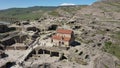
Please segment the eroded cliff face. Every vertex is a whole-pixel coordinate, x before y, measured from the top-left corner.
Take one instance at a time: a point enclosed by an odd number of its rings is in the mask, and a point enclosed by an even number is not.
[[[94,62],[94,68],[119,68],[119,62],[117,58],[111,55],[106,53],[107,54],[102,54],[94,60],[95,64]]]
[[[119,40],[120,38],[118,38],[120,30],[119,26],[117,25],[120,25],[120,9],[118,7],[120,6],[120,2],[97,2],[89,6],[85,7],[80,10],[78,10],[74,16],[69,20],[71,20],[75,22],[71,23],[71,21],[68,22],[68,23],[76,32],[77,37],[76,35],[77,40],[83,41],[81,42],[85,44],[86,44],[87,50],[86,49],[82,50],[83,54],[86,50],[88,55],[93,55],[97,57],[93,57],[90,59],[94,59],[94,68],[119,68],[119,59],[116,58],[119,58],[119,48],[118,50],[120,43],[119,45]],[[76,28],[76,26],[78,26],[81,28]],[[100,52],[101,51],[103,52]]]
[[[98,18],[98,20],[119,20],[120,18],[120,11],[119,13],[120,9],[118,8],[120,5],[119,6],[120,3],[118,2],[112,2],[114,3],[110,2],[97,2],[91,5],[81,9],[81,10],[78,11],[76,15],[79,14],[80,16],[80,14],[91,17]]]

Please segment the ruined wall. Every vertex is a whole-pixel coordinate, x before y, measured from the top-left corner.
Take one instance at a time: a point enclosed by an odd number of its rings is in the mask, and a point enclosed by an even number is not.
[[[10,46],[16,43],[23,43],[27,38],[27,36],[25,35],[21,36],[16,36],[9,39],[1,42],[1,44],[6,46]]]
[[[0,25],[0,33],[3,33],[13,31],[17,29],[14,27],[9,28],[7,25],[1,24]]]
[[[11,46],[6,47],[7,50],[25,50],[29,47],[25,46],[15,46],[17,47]]]
[[[1,42],[2,45],[9,46],[15,44],[15,42],[14,38],[12,38]]]
[[[18,43],[22,43],[29,37],[26,35],[22,35],[24,36],[18,36],[14,37],[15,42]]]
[[[27,30],[28,31],[40,32],[40,30],[38,28],[34,27],[28,27]]]
[[[7,25],[0,24],[0,33],[4,33],[6,29],[7,30],[8,29]]]
[[[48,30],[56,30],[58,26],[59,25],[54,25],[54,24],[50,26],[49,25]]]
[[[51,52],[50,56],[53,57],[54,56],[59,57],[59,52]]]

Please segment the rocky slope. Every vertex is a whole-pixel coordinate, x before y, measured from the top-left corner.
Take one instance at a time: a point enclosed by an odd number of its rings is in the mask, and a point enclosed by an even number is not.
[[[92,52],[87,54],[96,54],[99,53],[98,55],[101,55],[96,58],[92,58],[96,60],[94,61],[95,65],[94,68],[118,68],[120,67],[119,64],[119,59],[115,60],[115,55],[118,58],[120,58],[119,52],[120,50],[120,46],[119,41],[120,43],[120,36],[119,38],[120,34],[119,35],[120,29],[119,30],[120,21],[120,11],[119,6],[120,8],[120,2],[97,2],[95,3],[90,6],[88,6],[77,11],[77,13],[70,19],[74,21],[74,24],[73,22],[74,26],[72,25],[71,24],[71,20],[70,23],[69,21],[70,26],[74,28],[74,29],[78,31],[77,36],[77,40],[81,41],[87,45],[89,45],[86,47],[90,49],[89,51],[93,50],[92,51]],[[101,53],[98,52],[96,51],[104,51]],[[109,53],[112,55],[106,54],[107,53]],[[78,26],[81,28],[76,28]],[[98,53],[95,53],[93,52],[96,52]],[[106,52],[105,54],[104,52],[105,52]],[[80,33],[81,32],[83,33]],[[83,51],[84,53],[84,50]]]
[[[8,18],[9,17],[17,17],[15,18],[23,17],[21,14],[26,16],[27,17],[23,19],[31,19],[30,17],[32,16],[35,20],[32,24],[39,29],[41,29],[41,32],[44,28],[44,31],[48,31],[48,29],[51,25],[49,24],[56,24],[59,26],[63,26],[63,24],[66,24],[65,28],[69,28],[73,29],[75,33],[76,41],[80,42],[81,44],[82,45],[78,46],[72,48],[68,50],[69,54],[68,53],[69,60],[74,61],[80,64],[86,65],[87,66],[83,68],[120,68],[120,53],[119,55],[120,49],[120,25],[120,3],[119,1],[115,2],[109,2],[103,1],[105,2],[97,2],[89,6],[70,6],[56,7],[49,9],[40,10],[41,8],[36,9],[32,11],[26,11],[25,10],[26,14],[22,13],[17,13],[9,14]],[[2,13],[4,13],[4,12],[0,12],[0,16],[2,17]],[[19,9],[18,11],[23,11]],[[6,11],[5,14],[7,14],[8,10],[7,12]],[[36,15],[37,13],[38,15],[38,16]],[[82,58],[82,62],[81,60]]]
[[[87,5],[79,5],[81,6],[77,5],[79,6],[50,6],[52,7],[48,6],[49,7],[42,6],[44,7],[38,6],[26,8],[12,8],[4,10],[0,10],[0,20],[9,20],[7,21],[12,20],[28,20],[28,19],[32,20],[37,19],[42,17],[51,16],[56,16],[54,17],[63,16],[68,16],[69,17],[76,13],[76,11],[80,9],[85,6]]]

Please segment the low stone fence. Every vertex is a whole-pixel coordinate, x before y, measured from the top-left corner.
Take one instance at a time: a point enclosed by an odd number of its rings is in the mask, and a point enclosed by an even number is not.
[[[25,50],[29,47],[25,46],[16,46],[18,47],[13,46],[9,46],[5,48],[8,50]]]

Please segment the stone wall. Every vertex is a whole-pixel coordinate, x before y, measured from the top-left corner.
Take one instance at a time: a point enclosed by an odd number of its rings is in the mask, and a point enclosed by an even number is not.
[[[27,35],[23,35],[21,36],[16,36],[9,39],[1,42],[1,44],[7,46],[11,46],[16,43],[22,43],[27,39]]]
[[[17,29],[14,27],[9,28],[7,25],[1,24],[0,25],[0,33],[3,33],[13,31]]]
[[[54,25],[49,26],[48,29],[49,30],[56,30],[58,26],[59,25],[52,24]]]
[[[25,50],[29,47],[25,46],[15,46],[17,47],[13,46],[9,46],[5,48],[8,50]]]
[[[14,38],[12,38],[1,42],[2,45],[9,46],[15,44],[15,42]]]
[[[40,30],[38,28],[34,27],[28,27],[27,30],[28,31],[40,32]]]
[[[0,24],[0,33],[4,33],[6,29],[7,30],[8,29],[7,25]]]

